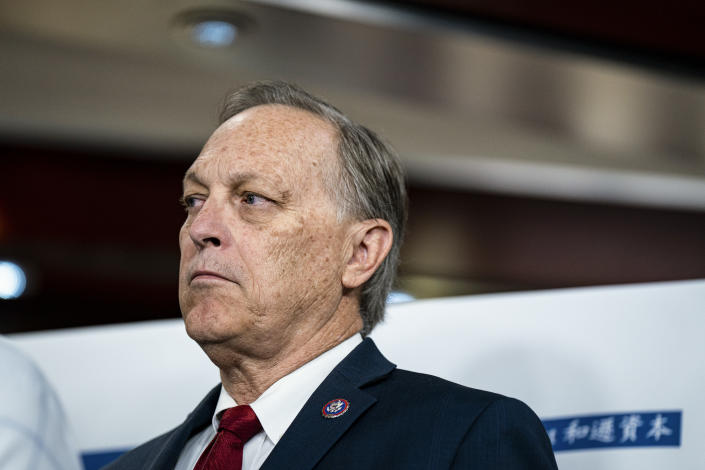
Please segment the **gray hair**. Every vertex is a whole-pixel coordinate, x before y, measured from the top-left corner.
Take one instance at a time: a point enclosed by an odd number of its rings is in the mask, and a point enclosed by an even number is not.
[[[278,104],[308,111],[332,124],[338,131],[339,179],[329,189],[335,196],[344,215],[362,220],[379,218],[385,220],[392,226],[393,242],[390,252],[375,273],[363,286],[360,299],[360,312],[363,322],[362,333],[365,337],[384,316],[387,297],[395,280],[407,216],[407,199],[403,169],[398,156],[394,150],[371,130],[354,122],[333,106],[292,84],[279,81],[265,81],[251,83],[228,94],[222,106],[219,118],[221,124],[237,114],[259,105]]]

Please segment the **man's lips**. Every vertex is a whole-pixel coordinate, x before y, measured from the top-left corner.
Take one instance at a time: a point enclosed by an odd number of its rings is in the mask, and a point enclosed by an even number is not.
[[[192,275],[190,281],[192,282],[195,280],[216,280],[232,282],[230,279],[219,273],[214,271],[202,270],[196,270]]]

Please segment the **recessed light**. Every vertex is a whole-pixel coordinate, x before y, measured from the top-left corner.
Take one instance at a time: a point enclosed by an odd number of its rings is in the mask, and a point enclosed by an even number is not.
[[[254,23],[248,16],[236,12],[225,10],[221,11],[215,10],[192,10],[180,14],[176,17],[174,25],[176,35],[188,43],[206,49],[223,49],[231,47],[237,42],[250,30]]]
[[[238,30],[237,26],[229,22],[220,20],[205,20],[193,25],[191,31],[193,41],[202,46],[207,47],[227,47],[233,44],[238,34]]]

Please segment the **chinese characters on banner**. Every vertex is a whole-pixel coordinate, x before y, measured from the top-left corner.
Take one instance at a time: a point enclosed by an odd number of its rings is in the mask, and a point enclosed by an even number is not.
[[[657,412],[635,412],[605,415],[596,415],[578,416],[556,419],[544,419],[543,423],[555,451],[561,451],[596,448],[615,447],[672,446],[680,446],[682,411],[659,411]]]

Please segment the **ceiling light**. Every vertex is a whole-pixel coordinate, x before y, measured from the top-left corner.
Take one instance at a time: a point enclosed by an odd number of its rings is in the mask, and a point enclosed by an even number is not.
[[[198,9],[183,12],[176,16],[173,25],[173,32],[177,39],[191,46],[195,45],[202,49],[225,49],[240,41],[249,31],[254,26],[254,22],[249,16],[229,10],[202,10]]]
[[[26,279],[24,271],[15,263],[7,261],[0,261],[0,299],[10,299],[18,297],[24,292],[26,285]]]
[[[192,40],[204,47],[227,47],[233,44],[238,34],[238,30],[237,26],[229,22],[220,20],[204,20],[193,25],[191,30]]]

